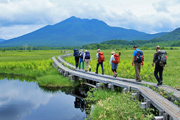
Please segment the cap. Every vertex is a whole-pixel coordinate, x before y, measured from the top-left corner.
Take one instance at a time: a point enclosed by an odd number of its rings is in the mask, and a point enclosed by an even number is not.
[[[133,48],[137,48],[137,45],[134,45]]]

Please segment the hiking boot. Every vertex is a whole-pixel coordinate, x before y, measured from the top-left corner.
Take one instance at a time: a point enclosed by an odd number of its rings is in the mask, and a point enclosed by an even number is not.
[[[117,77],[117,73],[115,73],[114,75],[115,79]]]
[[[136,80],[136,82],[141,82],[141,80]]]
[[[87,72],[87,70],[84,71]]]
[[[104,75],[104,73],[101,74]]]
[[[89,68],[89,71],[91,71],[91,68]]]
[[[157,84],[157,86],[161,86],[162,84],[162,82],[161,82]]]
[[[98,72],[95,72],[95,74],[98,74]]]

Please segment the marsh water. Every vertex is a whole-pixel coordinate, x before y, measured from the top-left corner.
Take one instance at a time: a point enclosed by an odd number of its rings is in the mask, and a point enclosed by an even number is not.
[[[86,92],[87,88],[83,86],[75,87],[77,88],[73,88],[55,89],[57,90],[39,87],[39,85],[35,82],[27,82],[26,80],[22,80],[16,79],[14,80],[5,78],[0,80],[0,120],[82,120],[86,118],[86,110],[85,108],[86,106],[83,98],[86,96]]]

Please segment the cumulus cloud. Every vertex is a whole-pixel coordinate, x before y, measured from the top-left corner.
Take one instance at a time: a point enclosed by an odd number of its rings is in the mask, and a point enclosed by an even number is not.
[[[5,38],[7,39],[21,35],[25,33],[31,32],[33,30],[38,29],[38,27],[44,26],[49,24],[51,25],[59,22],[69,17],[74,16],[82,18],[94,19],[98,19],[103,21],[110,25],[110,26],[114,26],[132,29],[138,30],[143,32],[152,33],[168,31],[172,30],[180,26],[180,19],[179,21],[180,13],[180,4],[179,0],[154,0],[148,1],[138,0],[134,1],[132,0],[128,1],[120,0],[113,0],[113,2],[110,0],[103,1],[105,0],[64,0],[0,0],[0,38]],[[15,31],[13,32],[12,28],[15,29],[16,27],[19,32]],[[8,30],[11,34],[8,35]],[[21,26],[23,26],[21,30],[20,29]],[[5,32],[7,34],[2,34]]]

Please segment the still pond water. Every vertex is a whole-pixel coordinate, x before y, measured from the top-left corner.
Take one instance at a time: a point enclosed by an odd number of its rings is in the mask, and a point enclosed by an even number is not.
[[[86,93],[85,92],[84,87],[79,87],[71,89],[59,90],[53,91],[38,87],[40,86],[35,82],[29,82],[17,80],[9,80],[5,78],[5,79],[0,80],[0,120],[81,120],[85,119],[87,115],[86,114],[85,105],[82,98],[81,100],[78,96],[84,97]]]

